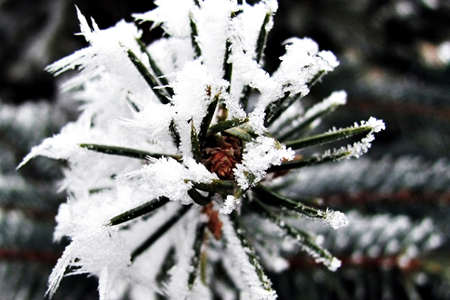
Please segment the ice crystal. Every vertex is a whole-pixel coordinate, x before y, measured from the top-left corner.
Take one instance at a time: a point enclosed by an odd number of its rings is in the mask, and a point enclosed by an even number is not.
[[[329,224],[333,229],[337,229],[341,227],[349,225],[348,224],[348,220],[346,216],[341,212],[337,211],[333,211],[327,210],[326,212],[325,223]]]
[[[266,170],[273,165],[280,165],[283,159],[292,160],[294,156],[293,150],[286,150],[284,146],[279,144],[273,138],[265,137],[259,137],[254,141],[247,143],[243,155],[243,163],[237,165],[234,174],[237,182],[240,187],[245,190],[252,186],[253,186],[263,179],[266,174]]]
[[[140,22],[153,22],[153,27],[162,26],[166,36],[146,46],[141,39],[142,32],[132,23],[121,22],[109,29],[100,29],[92,19],[92,28],[79,10],[81,33],[91,45],[52,64],[46,69],[55,75],[75,68],[79,72],[62,87],[83,103],[78,120],[65,126],[58,135],[46,139],[26,156],[19,167],[37,155],[69,161],[61,187],[69,194],[68,201],[60,206],[54,238],[69,237],[71,241],[50,276],[48,292],[51,297],[65,274],[91,274],[99,276],[99,299],[113,299],[125,294],[136,299],[162,293],[172,299],[212,299],[215,292],[227,294],[234,290],[244,299],[276,299],[276,294],[259,261],[257,254],[272,262],[272,269],[279,271],[289,266],[283,250],[284,240],[289,240],[334,272],[341,264],[310,235],[283,221],[285,213],[321,220],[335,229],[348,225],[343,212],[321,209],[284,196],[269,188],[272,178],[281,180],[290,170],[361,155],[367,151],[376,133],[384,128],[384,122],[373,118],[350,127],[310,136],[307,131],[333,110],[347,101],[345,92],[336,92],[322,102],[305,111],[300,101],[321,78],[340,64],[330,51],[320,51],[318,44],[308,38],[292,38],[283,43],[286,49],[277,71],[272,76],[263,69],[263,54],[267,35],[273,25],[273,15],[278,8],[275,0],[262,1],[254,5],[230,0],[157,0],[155,10],[133,16]],[[259,237],[247,234],[245,219],[250,215],[270,223],[259,229],[269,232],[275,227],[279,239],[269,251]],[[361,141],[344,148],[309,157],[300,156],[302,148],[329,143],[358,134],[364,135]],[[219,274],[215,270],[216,266],[225,270]]]

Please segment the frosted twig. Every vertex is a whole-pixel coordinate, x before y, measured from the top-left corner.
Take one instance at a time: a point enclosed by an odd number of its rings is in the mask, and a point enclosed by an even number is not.
[[[316,262],[322,263],[332,271],[336,271],[340,267],[341,263],[336,257],[332,256],[330,252],[319,245],[315,242],[313,237],[309,234],[295,227],[291,226],[274,214],[263,204],[257,200],[253,204],[260,208],[256,211],[263,213],[262,214],[273,222],[288,235],[292,237],[302,245],[302,250],[306,252],[310,255],[315,258]]]

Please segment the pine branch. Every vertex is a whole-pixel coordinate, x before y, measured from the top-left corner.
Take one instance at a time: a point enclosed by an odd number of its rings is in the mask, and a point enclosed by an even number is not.
[[[329,251],[320,246],[316,243],[311,235],[297,228],[292,227],[283,220],[274,214],[263,204],[257,200],[253,203],[257,207],[257,211],[274,223],[287,235],[291,237],[295,240],[302,244],[303,250],[309,254],[314,258],[316,263],[322,263],[328,268],[332,271],[336,271],[341,265],[341,261],[335,257],[331,255]]]
[[[239,220],[239,217],[234,210],[230,215],[230,219],[234,230],[240,242],[243,249],[246,249],[246,254],[250,263],[255,269],[261,284],[264,289],[269,292],[273,292],[270,282],[265,274],[263,269],[258,260],[254,249],[251,243],[250,243],[245,235],[245,230],[242,226]]]
[[[282,206],[290,209],[311,218],[326,219],[327,215],[324,211],[305,205],[299,201],[295,201],[272,191],[269,189],[261,185],[257,185],[253,190],[259,200],[266,204],[273,206]]]

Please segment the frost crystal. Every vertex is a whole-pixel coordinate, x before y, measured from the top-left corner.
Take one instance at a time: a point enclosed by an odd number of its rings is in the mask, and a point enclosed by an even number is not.
[[[347,95],[345,91],[340,91],[338,92],[333,92],[329,97],[325,99],[321,102],[315,105],[307,111],[304,115],[304,119],[306,119],[310,118],[319,113],[325,111],[331,107],[341,105],[345,105],[347,101]]]
[[[348,225],[348,220],[346,216],[342,212],[336,211],[327,210],[326,212],[325,223],[330,225],[333,229],[337,229]]]
[[[234,210],[235,210],[240,201],[239,201],[232,196],[230,195],[228,195],[219,211],[223,214],[229,214]]]
[[[352,145],[348,145],[337,150],[328,150],[323,154],[322,159],[325,159],[331,157],[337,157],[348,158],[353,157],[358,158],[367,152],[375,138],[373,134],[385,129],[385,125],[384,122],[373,117],[370,117],[368,121],[362,121],[361,124],[355,123],[354,126],[350,127],[346,129],[338,129],[334,128],[329,131],[329,133],[338,133],[346,131],[358,131],[358,129],[366,129],[368,133],[361,141],[356,142]]]
[[[245,190],[252,186],[253,186],[263,179],[266,174],[266,170],[272,165],[280,165],[283,159],[289,160],[293,159],[294,153],[290,149],[286,150],[284,146],[283,146],[273,139],[268,137],[258,137],[255,141],[247,144],[243,156],[243,163],[236,165],[236,168],[234,172],[238,185]]]
[[[156,0],[157,9],[134,16],[136,20],[163,27],[164,37],[146,46],[141,39],[142,32],[133,24],[122,21],[109,29],[100,29],[92,19],[92,28],[78,9],[81,33],[91,45],[52,64],[46,69],[56,75],[74,68],[79,73],[63,85],[63,89],[82,103],[79,119],[66,125],[59,134],[47,139],[32,149],[19,166],[39,155],[68,161],[62,186],[69,196],[67,203],[61,204],[56,220],[55,241],[67,236],[71,241],[50,276],[48,293],[52,296],[65,274],[91,274],[99,276],[99,299],[115,299],[124,296],[134,299],[156,299],[160,293],[172,299],[212,299],[217,293],[231,295],[237,290],[243,299],[276,299],[276,294],[258,259],[258,252],[273,270],[280,271],[288,267],[286,239],[301,246],[297,248],[304,251],[334,272],[341,262],[318,244],[313,237],[284,221],[285,213],[319,219],[336,229],[348,224],[344,213],[312,207],[279,194],[269,187],[272,179],[282,180],[290,170],[335,160],[359,156],[367,151],[376,133],[384,128],[384,123],[374,118],[355,126],[310,136],[307,131],[338,106],[345,104],[347,95],[343,91],[332,93],[330,97],[306,110],[301,100],[320,79],[340,64],[331,52],[320,50],[316,42],[308,38],[292,38],[287,40],[278,70],[271,76],[263,67],[265,42],[279,4],[274,0],[265,0],[253,5],[232,0]],[[348,147],[327,152],[321,156],[303,156],[302,149],[343,139],[356,134],[365,134],[364,138]],[[244,222],[249,216],[270,222],[259,229],[258,236],[247,235],[245,227],[256,226]],[[266,243],[259,237],[271,232],[277,228],[276,243]],[[216,266],[225,270],[216,273]]]

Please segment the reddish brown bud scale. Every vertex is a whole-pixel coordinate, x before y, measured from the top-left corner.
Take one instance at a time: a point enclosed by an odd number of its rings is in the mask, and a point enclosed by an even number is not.
[[[214,210],[213,208],[213,204],[212,202],[207,205],[203,206],[202,211],[202,212],[209,217],[207,224],[208,229],[210,230],[216,240],[220,240],[222,236],[222,228],[223,224],[220,220],[218,211]]]
[[[242,141],[234,136],[223,135],[219,137],[217,136],[207,140],[206,141],[202,150],[202,162],[208,170],[216,174],[221,179],[234,179],[233,169],[235,168],[236,164],[241,162],[242,158]]]

